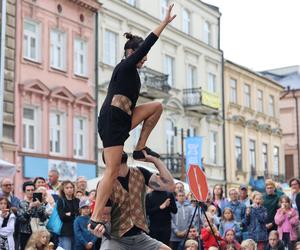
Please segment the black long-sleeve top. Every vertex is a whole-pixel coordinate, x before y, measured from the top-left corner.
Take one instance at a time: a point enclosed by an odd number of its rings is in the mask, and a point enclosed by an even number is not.
[[[131,110],[135,108],[137,100],[139,96],[141,84],[139,75],[136,66],[138,62],[142,60],[145,55],[147,54],[158,38],[154,33],[150,33],[142,44],[134,53],[123,60],[116,66],[113,72],[106,97],[100,111],[101,116],[108,109],[111,104],[112,99],[115,94],[123,95],[129,98],[132,103]]]
[[[150,228],[163,228],[170,227],[171,225],[171,213],[176,214],[177,212],[177,208],[175,198],[173,194],[169,192],[163,191],[154,191],[152,192],[147,194],[146,199],[146,211],[150,221]],[[168,198],[170,198],[170,206],[164,209],[160,209],[161,204]]]

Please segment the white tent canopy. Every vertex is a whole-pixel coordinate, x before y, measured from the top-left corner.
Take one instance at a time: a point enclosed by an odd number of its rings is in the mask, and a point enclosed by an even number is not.
[[[15,175],[16,171],[16,166],[13,164],[8,162],[1,159],[0,160],[0,179],[4,177],[10,177]]]

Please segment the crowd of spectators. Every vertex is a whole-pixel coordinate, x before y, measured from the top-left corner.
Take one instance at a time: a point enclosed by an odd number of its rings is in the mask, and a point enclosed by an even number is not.
[[[178,181],[174,193],[149,190],[145,203],[150,232],[150,236],[164,243],[174,250],[191,250],[202,249],[207,250],[218,249],[271,250],[300,249],[300,226],[299,222],[300,200],[300,180],[294,177],[289,183],[292,191],[289,196],[283,193],[279,186],[271,180],[266,180],[264,194],[256,191],[251,192],[246,185],[229,189],[227,197],[221,184],[216,184],[205,202],[197,202],[190,193],[186,193],[183,184]],[[78,177],[76,182],[66,181],[59,182],[59,173],[55,170],[51,170],[48,175],[48,179],[37,177],[33,180],[24,182],[22,188],[24,194],[22,198],[14,196],[14,186],[11,178],[3,178],[0,183],[0,250],[51,249],[69,250],[100,249],[101,240],[94,236],[88,229],[89,220],[95,204],[96,190],[88,191],[85,177]],[[47,224],[53,212],[57,210],[62,226],[59,234],[50,231]]]

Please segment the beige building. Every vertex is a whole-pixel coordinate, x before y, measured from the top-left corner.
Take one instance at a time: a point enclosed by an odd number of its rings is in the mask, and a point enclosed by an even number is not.
[[[224,63],[224,84],[225,95],[224,95],[226,142],[226,171],[228,187],[236,186],[240,184],[248,184],[251,176],[255,177],[262,176],[281,182],[284,181],[284,163],[282,141],[282,131],[279,119],[279,100],[283,87],[276,82],[265,77],[253,71],[227,60]]]
[[[224,181],[223,146],[222,95],[222,53],[219,47],[219,23],[220,13],[217,8],[197,0],[181,0],[175,2],[174,11],[177,15],[176,19],[168,26],[150,52],[146,66],[140,73],[142,85],[139,101],[141,103],[157,100],[163,102],[164,110],[162,117],[149,138],[148,145],[160,153],[174,176],[181,177],[181,129],[185,138],[187,135],[204,137],[203,160],[208,178],[211,185]],[[169,1],[165,0],[129,0],[125,1],[115,0],[102,0],[103,8],[100,13],[99,23],[100,29],[100,53],[99,57],[100,67],[99,77],[100,81],[99,99],[100,107],[105,97],[108,84],[114,67],[122,59],[125,40],[123,33],[128,31],[145,38],[149,32],[159,24],[167,9]],[[140,132],[141,126],[132,132],[125,146],[125,150],[130,153],[133,151]],[[100,141],[100,152],[103,147]]]

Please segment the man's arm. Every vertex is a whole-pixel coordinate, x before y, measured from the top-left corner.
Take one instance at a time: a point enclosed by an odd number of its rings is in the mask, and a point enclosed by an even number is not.
[[[159,159],[150,155],[149,155],[144,151],[143,151],[145,156],[146,162],[150,162],[153,163],[158,170],[159,171],[159,175],[153,174],[152,175],[149,181],[149,182],[148,186],[153,189],[159,191],[165,191],[174,192],[175,188],[175,184],[173,178],[171,174],[163,162]]]

